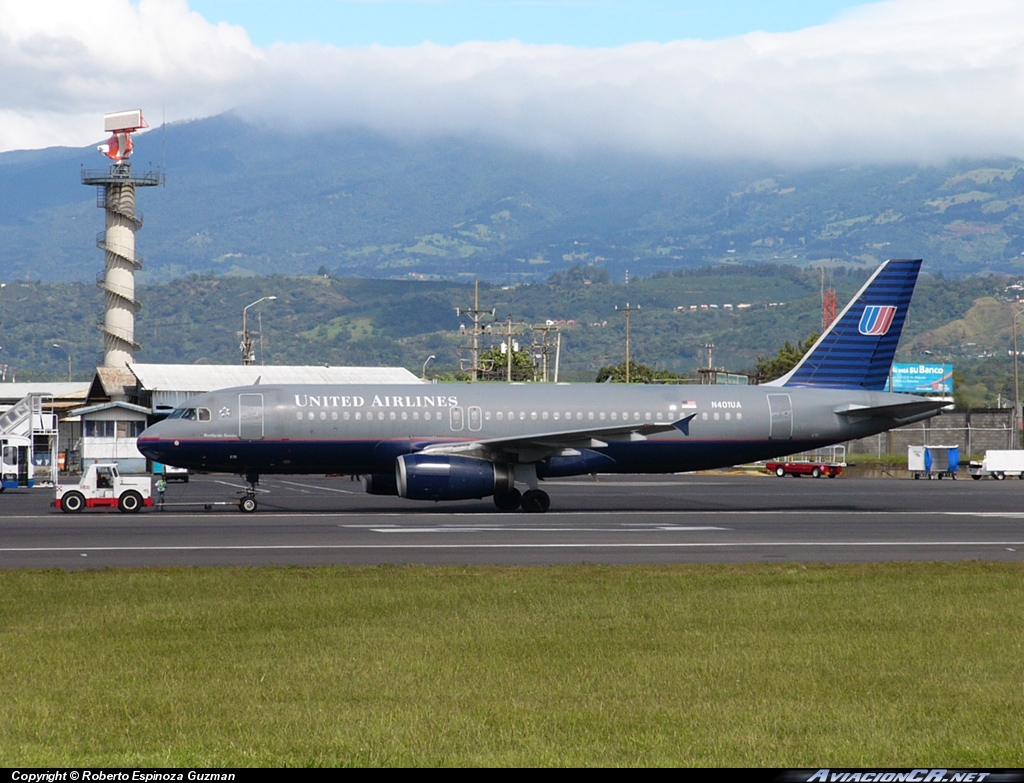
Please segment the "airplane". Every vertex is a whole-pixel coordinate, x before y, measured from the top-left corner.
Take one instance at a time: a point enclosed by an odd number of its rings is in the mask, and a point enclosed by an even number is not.
[[[896,259],[882,264],[790,373],[764,385],[458,384],[344,385],[256,385],[214,391],[194,397],[139,435],[138,448],[150,460],[199,471],[228,472],[244,476],[249,485],[238,506],[245,513],[257,509],[256,488],[260,474],[362,474],[368,493],[420,500],[447,501],[491,497],[498,510],[544,513],[551,500],[538,484],[547,478],[604,473],[675,473],[729,466],[801,452],[872,435],[934,416],[948,401],[883,391],[921,266],[921,260]]]

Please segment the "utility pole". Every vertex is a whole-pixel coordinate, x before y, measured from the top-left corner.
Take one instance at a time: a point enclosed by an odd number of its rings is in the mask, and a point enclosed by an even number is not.
[[[552,350],[556,350],[556,369],[555,373],[557,381],[557,348],[555,343],[549,341],[551,333],[554,332],[560,344],[560,333],[558,325],[549,321],[544,324],[536,324],[531,327],[532,332],[540,334],[540,343],[535,337],[530,352],[538,351],[541,360],[542,382],[550,382],[550,368],[551,364],[550,357]]]
[[[628,302],[624,308],[616,307],[616,311],[621,311],[625,313],[626,341],[626,383],[630,384],[630,317],[632,312],[640,310],[640,306],[631,307]]]
[[[522,347],[518,342],[513,342],[513,337],[522,334],[526,326],[525,322],[517,322],[513,321],[510,313],[506,319],[504,340],[501,344],[501,349],[505,356],[506,369],[506,381],[511,383],[513,379],[514,352],[519,352]]]
[[[1020,437],[1019,432],[1021,428],[1021,407],[1019,385],[1018,362],[1017,327],[1017,319],[1024,311],[1023,310],[1016,313],[1013,318],[1013,343],[1014,365],[1014,380],[1015,390],[1013,424],[1013,448],[1020,448]]]
[[[457,317],[468,317],[472,323],[472,344],[468,346],[460,346],[464,349],[471,349],[472,355],[471,379],[474,383],[478,380],[479,364],[479,336],[484,329],[480,325],[480,321],[483,316],[495,317],[495,309],[481,310],[479,306],[479,282],[477,278],[474,283],[474,305],[472,309],[466,309],[456,308]]]

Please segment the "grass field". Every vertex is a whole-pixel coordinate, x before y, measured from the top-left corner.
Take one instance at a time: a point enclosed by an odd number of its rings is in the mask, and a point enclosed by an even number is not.
[[[437,765],[1024,766],[1024,566],[968,563],[844,566],[568,567],[546,568],[279,568],[0,573],[0,766]]]

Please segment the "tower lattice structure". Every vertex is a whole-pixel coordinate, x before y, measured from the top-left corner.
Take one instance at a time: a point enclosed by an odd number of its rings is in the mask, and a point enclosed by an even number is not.
[[[141,347],[134,337],[135,316],[141,306],[135,295],[135,272],[142,267],[142,259],[135,249],[135,233],[143,226],[143,215],[136,210],[136,188],[162,184],[164,176],[162,171],[149,171],[141,176],[133,176],[129,159],[132,147],[130,133],[145,125],[140,112],[106,116],[108,130],[114,130],[114,136],[99,150],[113,160],[108,170],[90,171],[82,169],[81,183],[97,187],[97,206],[105,210],[105,230],[97,235],[96,243],[105,253],[105,268],[97,275],[96,284],[105,292],[104,315],[97,325],[104,336],[103,367],[124,367],[133,360],[135,351]],[[137,122],[136,127],[124,128],[110,127],[119,124],[109,118],[121,119],[126,115]]]

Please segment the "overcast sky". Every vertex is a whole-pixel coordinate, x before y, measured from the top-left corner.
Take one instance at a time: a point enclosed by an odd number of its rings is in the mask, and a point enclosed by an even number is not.
[[[1024,154],[1024,2],[1014,0],[894,0],[858,5],[842,2],[659,2],[655,0],[509,0],[357,1],[185,0],[0,0],[0,151],[101,141],[103,112],[142,107],[151,124],[210,116],[233,108],[252,119],[303,129],[357,124],[401,137],[445,134],[478,135],[567,154],[582,150],[621,150],[666,157],[758,157],[784,162],[937,161],[953,156]]]

